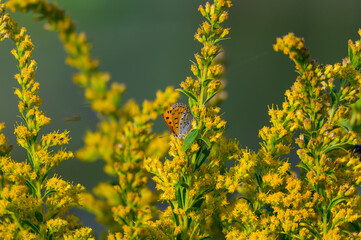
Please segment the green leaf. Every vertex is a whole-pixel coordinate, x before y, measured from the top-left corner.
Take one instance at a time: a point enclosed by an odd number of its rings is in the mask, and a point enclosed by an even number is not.
[[[43,183],[49,174],[50,172],[50,170],[46,172],[42,178],[40,183],[43,184]]]
[[[33,229],[35,233],[39,233],[39,227],[35,225],[29,221],[28,220],[24,220],[21,222],[25,225],[27,225]]]
[[[177,217],[174,212],[174,206],[172,202],[173,201],[168,201],[168,202],[171,207],[173,216],[177,225],[178,226],[179,226],[179,222]]]
[[[42,213],[41,213],[38,211],[35,212],[35,218],[39,221],[37,222],[42,223],[43,221],[43,217]]]
[[[198,201],[193,204],[193,207],[199,210],[200,210],[201,206],[205,199],[205,198],[202,197],[202,198],[198,200]]]
[[[347,200],[346,199],[345,197],[338,197],[334,199],[333,199],[329,205],[327,209],[329,211],[338,204]]]
[[[237,220],[232,220],[232,221],[237,223],[241,225],[241,227],[245,230],[247,230],[246,226],[241,222]]]
[[[255,177],[257,182],[260,187],[262,187],[263,180],[262,179],[261,175],[257,173],[255,173]]]
[[[344,149],[343,146],[338,145],[334,145],[336,146],[329,147],[324,150],[323,153],[327,154],[328,153],[334,150],[339,149]]]
[[[181,183],[181,186],[187,189],[189,189],[189,186],[185,183]]]
[[[334,172],[335,171],[330,171],[332,170],[328,171],[325,171],[321,173],[324,174],[328,176],[335,181],[337,181],[337,178]]]
[[[57,192],[56,190],[51,190],[49,191],[48,191],[44,194],[43,199],[44,199],[49,196],[49,195]]]
[[[325,186],[323,184],[319,184],[319,185],[315,187],[315,191],[320,195],[324,197],[326,197]]]
[[[195,169],[196,170],[202,165],[209,155],[210,154],[210,150],[212,149],[208,148],[203,147],[202,150],[201,148],[197,154],[196,160]]]
[[[29,151],[27,151],[27,155],[30,163],[32,167],[33,166],[34,166],[33,160],[31,155]]]
[[[310,170],[311,172],[311,168],[309,166],[302,162],[300,162],[300,163],[296,165],[296,166],[304,169],[309,172]]]
[[[196,139],[199,133],[199,129],[196,129],[194,130],[187,135],[183,143],[182,150],[184,152],[188,150],[188,149],[191,145]]]
[[[129,226],[129,225],[126,221],[125,219],[118,215],[117,216],[123,223],[125,225]]]
[[[52,214],[50,218],[51,219],[52,219],[56,218],[59,214],[59,212],[56,212]]]
[[[338,101],[337,97],[338,93],[337,89],[335,88],[334,87],[330,93],[331,98],[333,107],[337,107],[333,105],[337,104],[335,105],[337,105]]]
[[[211,147],[211,143],[209,138],[200,138],[200,140],[202,140],[205,144],[206,142],[207,148],[209,148]]]
[[[195,96],[190,92],[182,89],[175,89],[178,91],[183,93],[188,96],[188,97],[193,99],[193,100],[197,102],[197,100]]]
[[[182,200],[181,195],[181,191],[180,187],[176,187],[176,196],[178,204],[179,209],[180,208],[183,208]]]
[[[26,184],[31,190],[33,195],[35,196],[36,195],[36,191],[34,186],[33,185],[29,180],[25,179]]]
[[[322,239],[322,238],[317,231],[312,228],[312,227],[305,225],[300,225],[300,228],[305,228],[309,230],[317,239]],[[306,224],[305,222],[304,224]]]
[[[207,79],[203,81],[203,87],[206,87],[212,79]]]
[[[331,217],[331,211],[328,211],[327,214],[327,223],[330,221]]]
[[[188,101],[191,112],[194,117],[194,114],[192,110],[194,105],[195,107],[197,105],[197,101],[192,98],[188,98]]]
[[[305,146],[307,146],[309,142],[309,136],[308,138],[305,134],[304,138]]]
[[[204,105],[210,101],[218,92],[219,94],[219,91],[217,91],[215,92],[209,96],[207,98],[205,102],[204,101]]]

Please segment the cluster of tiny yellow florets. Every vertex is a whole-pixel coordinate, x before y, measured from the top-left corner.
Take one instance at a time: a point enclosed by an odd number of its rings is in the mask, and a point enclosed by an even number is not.
[[[211,227],[216,217],[219,213],[219,206],[227,204],[227,193],[224,189],[224,184],[218,184],[221,188],[216,188],[223,166],[229,159],[228,155],[234,145],[222,138],[226,123],[220,116],[220,108],[206,105],[222,88],[219,78],[223,72],[223,65],[214,63],[214,59],[221,51],[220,41],[225,39],[230,29],[225,29],[220,25],[229,17],[225,9],[231,7],[231,1],[219,1],[215,0],[213,4],[207,3],[198,9],[207,21],[202,24],[195,35],[195,39],[203,45],[200,54],[195,54],[195,61],[190,68],[195,78],[189,77],[179,85],[183,88],[178,90],[189,97],[189,105],[193,116],[192,129],[184,138],[171,137],[169,154],[170,158],[163,161],[158,158],[147,158],[145,163],[148,170],[157,176],[153,178],[157,185],[157,189],[162,190],[161,200],[167,201],[170,205],[167,211],[173,213],[168,216],[174,219],[173,226],[166,223],[169,219],[164,218],[165,226],[172,227],[173,233],[171,238],[184,239],[197,239],[214,234],[219,236],[219,226],[215,228]],[[160,229],[156,223],[151,233],[157,232],[164,236],[169,229]],[[226,147],[228,143],[230,148]]]
[[[115,83],[109,85],[110,74],[98,72],[98,61],[90,57],[90,46],[84,34],[77,34],[69,17],[55,5],[39,0],[8,0],[5,6],[11,10],[33,11],[48,20],[50,28],[58,32],[68,54],[67,63],[81,71],[74,76],[74,82],[83,88],[85,97],[101,118],[97,131],[87,133],[84,148],[76,153],[79,158],[86,161],[105,160],[105,172],[118,178],[118,184],[100,183],[94,190],[95,195],[106,200],[100,200],[88,193],[80,195],[85,189],[80,185],[74,186],[56,176],[48,178],[49,170],[74,155],[62,149],[54,153],[48,148],[69,143],[68,132],[54,132],[38,138],[40,127],[51,122],[39,108],[41,100],[38,95],[39,85],[34,78],[36,62],[31,60],[33,45],[24,28],[19,30],[16,24],[4,10],[4,4],[0,8],[0,40],[12,38],[18,47],[11,52],[18,61],[20,73],[15,76],[21,87],[14,92],[20,99],[18,107],[24,123],[18,124],[15,130],[18,144],[28,151],[28,162],[16,162],[10,158],[11,147],[1,132],[5,125],[0,123],[0,239],[34,239],[54,237],[69,239],[92,239],[90,228],[81,228],[77,218],[71,215],[65,216],[69,208],[80,204],[97,215],[98,220],[106,225],[109,231],[108,239],[204,239],[212,237],[231,239],[335,239],[360,238],[361,198],[358,193],[361,183],[361,166],[359,149],[353,147],[361,141],[361,103],[359,99],[361,82],[361,41],[349,42],[348,57],[336,64],[323,66],[312,59],[302,39],[291,33],[277,40],[273,50],[282,52],[292,60],[299,75],[290,90],[286,91],[283,107],[269,107],[270,125],[259,130],[261,141],[259,151],[240,148],[236,140],[232,141],[223,136],[226,123],[220,116],[220,109],[211,103],[222,89],[221,77],[225,68],[214,60],[222,50],[220,43],[230,32],[221,25],[228,17],[227,8],[231,7],[231,1],[215,0],[197,8],[205,19],[194,36],[203,46],[190,69],[195,77],[187,77],[178,90],[188,96],[190,109],[193,116],[192,129],[183,137],[159,137],[152,132],[153,121],[170,105],[176,102],[179,94],[170,88],[158,93],[155,101],[144,101],[141,108],[133,99],[122,105],[123,84]],[[170,205],[161,213],[153,206],[158,197],[148,189],[149,172],[154,174],[157,189],[161,191],[159,198]],[[297,146],[299,176],[293,172],[289,160],[293,146]],[[235,161],[234,166],[226,168],[228,161]],[[168,159],[163,160],[169,143]],[[230,198],[231,194],[238,194],[237,198]]]
[[[2,132],[5,127],[5,123],[0,123],[0,157],[8,155],[12,149],[12,145],[9,145],[8,147],[7,143],[8,141],[4,134]]]
[[[32,10],[43,18],[48,19],[48,29],[59,31],[59,36],[62,41],[69,56],[66,58],[66,63],[82,71],[74,75],[74,82],[81,87],[84,88],[84,93],[86,98],[91,104],[93,110],[107,116],[119,116],[120,112],[121,96],[125,90],[125,85],[115,82],[108,87],[110,77],[109,73],[102,73],[98,71],[99,60],[95,59],[92,59],[90,55],[91,46],[84,33],[77,34],[73,23],[68,15],[54,4],[39,0],[35,1],[31,0],[10,0],[6,2],[6,7],[12,11],[18,10],[23,11],[28,11]]]
[[[18,144],[26,149],[28,158],[25,162],[14,161],[10,155],[10,147],[6,147],[6,138],[0,133],[1,144],[0,169],[1,176],[0,197],[0,239],[47,239],[51,238],[86,239],[92,239],[92,230],[88,228],[81,228],[76,218],[70,221],[71,215],[66,216],[70,207],[79,205],[79,194],[85,190],[81,185],[75,186],[56,177],[49,177],[49,174],[58,164],[74,156],[71,152],[61,149],[57,151],[50,150],[51,147],[69,143],[68,131],[60,133],[58,131],[44,135],[38,140],[41,127],[50,123],[50,119],[40,110],[41,100],[37,94],[39,89],[39,83],[35,82],[36,62],[32,58],[33,45],[25,28],[19,29],[17,24],[5,10],[5,5],[0,5],[0,41],[11,39],[15,42],[16,48],[11,51],[18,63],[19,74],[14,75],[20,87],[14,90],[19,99],[18,109],[23,122],[17,125],[14,132],[16,135]],[[2,123],[0,129],[5,128]]]
[[[117,175],[119,179],[119,184],[114,186],[104,183],[100,184],[95,190],[98,196],[105,197],[108,201],[97,200],[89,194],[82,195],[82,202],[87,209],[97,214],[99,220],[108,226],[110,231],[117,232],[117,236],[130,237],[142,233],[142,226],[144,222],[152,218],[152,212],[149,205],[154,198],[147,186],[149,174],[144,170],[143,161],[145,155],[162,157],[166,153],[167,145],[167,138],[159,138],[151,132],[152,122],[170,105],[176,102],[179,94],[171,88],[167,88],[165,92],[158,91],[156,101],[144,101],[142,109],[132,100],[121,106],[122,95],[125,90],[125,85],[114,82],[109,86],[110,74],[98,72],[98,61],[91,58],[90,53],[91,48],[84,33],[79,34],[75,32],[74,24],[65,12],[57,8],[56,4],[51,4],[44,1],[27,1],[9,0],[6,6],[12,10],[28,11],[33,10],[48,21],[50,29],[58,31],[60,38],[63,42],[68,55],[66,62],[81,71],[74,75],[74,82],[84,89],[85,98],[91,103],[92,109],[102,115],[102,119],[98,125],[98,130],[94,132],[88,132],[85,138],[85,147],[77,152],[77,157],[86,161],[93,161],[101,158],[106,162],[105,171],[111,175]],[[102,192],[106,189],[108,194]]]
[[[299,75],[291,89],[286,91],[286,100],[280,109],[272,107],[269,112],[271,119],[271,126],[263,128],[259,133],[262,139],[261,148],[257,154],[251,154],[253,160],[258,166],[245,171],[254,175],[254,179],[244,178],[238,191],[245,197],[234,202],[225,210],[224,217],[230,227],[225,232],[227,239],[249,239],[258,238],[262,239],[279,238],[283,236],[301,239],[343,239],[357,236],[359,231],[351,226],[357,226],[361,217],[361,212],[359,208],[361,199],[357,193],[357,189],[360,185],[361,164],[358,158],[352,155],[349,150],[360,141],[360,136],[355,132],[350,130],[355,126],[348,121],[353,104],[358,100],[361,75],[351,56],[336,64],[323,66],[312,60],[307,49],[304,44],[304,40],[296,37],[292,33],[278,39],[274,49],[288,55],[295,63]],[[286,157],[290,154],[293,136],[297,129],[301,134],[294,140],[298,147],[300,177],[291,172],[291,166]],[[360,56],[360,50],[357,41],[355,45],[350,47],[353,56]],[[236,168],[243,167],[237,163]]]

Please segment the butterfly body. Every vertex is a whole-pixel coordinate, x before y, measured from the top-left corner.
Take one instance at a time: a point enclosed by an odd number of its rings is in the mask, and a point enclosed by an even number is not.
[[[162,116],[163,116],[164,120],[169,128],[175,135],[175,136],[179,138],[184,137],[192,127],[193,116],[191,112],[189,107],[185,104],[181,103],[176,103],[171,106],[164,112]]]

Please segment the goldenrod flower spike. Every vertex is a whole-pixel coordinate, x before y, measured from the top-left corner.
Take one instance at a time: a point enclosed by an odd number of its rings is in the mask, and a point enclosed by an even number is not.
[[[350,226],[353,224],[358,225],[361,214],[360,209],[361,200],[356,189],[360,186],[361,174],[361,163],[357,156],[353,156],[350,151],[356,143],[360,143],[360,137],[352,129],[357,130],[355,122],[348,122],[353,104],[359,99],[360,73],[357,58],[360,54],[360,49],[351,44],[349,56],[340,63],[324,66],[311,59],[309,51],[304,44],[304,40],[291,33],[278,39],[273,48],[277,51],[281,51],[294,61],[296,70],[299,74],[293,86],[285,92],[286,99],[281,108],[271,106],[269,110],[271,126],[262,128],[259,134],[263,141],[257,155],[251,154],[251,158],[257,165],[246,172],[255,175],[254,179],[250,178],[242,178],[243,182],[238,182],[242,186],[237,190],[246,197],[235,201],[225,212],[221,219],[228,222],[227,239],[277,239],[285,236],[291,239],[348,239],[352,237],[359,237],[358,230]],[[297,166],[300,170],[301,177],[291,172],[291,166],[287,158],[291,150],[291,146],[296,130],[301,134],[294,139],[298,147],[297,152],[299,159]],[[242,164],[237,164],[232,171],[244,168]]]
[[[166,153],[167,145],[167,138],[158,139],[151,131],[152,123],[169,105],[175,103],[179,94],[169,87],[164,92],[158,91],[156,101],[144,101],[142,109],[132,100],[122,105],[122,95],[126,88],[124,84],[115,83],[109,84],[110,74],[98,72],[98,60],[91,59],[90,52],[90,46],[84,33],[79,34],[75,32],[75,26],[67,14],[62,10],[58,9],[56,5],[45,1],[25,1],[11,0],[7,2],[7,7],[13,11],[17,10],[26,11],[32,10],[47,20],[51,30],[57,31],[69,55],[65,62],[81,71],[73,77],[75,83],[84,89],[85,98],[90,102],[93,110],[99,114],[101,120],[97,132],[88,132],[85,141],[85,147],[77,152],[77,157],[86,161],[93,161],[101,158],[106,162],[105,171],[111,175],[117,175],[120,183],[114,187],[109,184],[99,184],[96,190],[97,195],[107,198],[107,202],[97,200],[89,194],[84,194],[82,202],[88,210],[98,215],[102,222],[108,226],[110,230],[119,236],[130,237],[136,234],[143,234],[144,222],[152,218],[155,214],[155,209],[150,207],[155,198],[147,186],[149,174],[144,170],[143,161],[146,155],[162,157]],[[105,195],[101,189],[105,189],[110,193]],[[113,191],[108,191],[112,187]]]
[[[1,182],[0,193],[0,239],[49,239],[61,238],[94,239],[90,228],[82,228],[75,217],[71,215],[66,216],[70,207],[79,205],[79,194],[85,189],[80,185],[75,186],[55,176],[49,177],[50,172],[63,161],[73,157],[73,153],[62,149],[56,151],[50,150],[51,147],[65,144],[69,142],[68,131],[60,133],[58,131],[45,135],[38,139],[41,127],[50,123],[50,119],[40,110],[41,100],[37,94],[39,89],[39,83],[35,82],[36,63],[32,58],[33,45],[25,28],[19,28],[17,24],[5,10],[3,3],[0,7],[0,41],[11,39],[15,42],[16,48],[10,51],[18,61],[19,73],[14,76],[21,87],[14,90],[19,99],[18,107],[23,123],[17,124],[14,131],[19,145],[26,149],[28,158],[25,162],[15,162],[10,155],[10,147],[5,147],[6,139],[0,134],[0,178]],[[1,123],[0,130],[5,127]]]
[[[232,5],[230,1],[216,1],[208,3],[198,9],[207,21],[203,23],[197,31],[195,37],[203,46],[200,54],[195,54],[195,61],[191,67],[191,71],[196,78],[189,77],[179,85],[183,88],[178,90],[188,96],[190,111],[193,116],[192,129],[187,133],[180,136],[171,137],[169,156],[172,158],[163,162],[156,158],[146,158],[145,167],[157,177],[152,178],[156,181],[158,189],[162,190],[161,200],[166,200],[170,206],[167,211],[174,224],[168,225],[169,218],[164,217],[159,221],[154,223],[149,231],[155,232],[159,235],[167,235],[168,231],[173,233],[167,237],[174,239],[197,239],[214,235],[218,231],[211,228],[211,223],[218,215],[220,209],[217,203],[226,202],[226,192],[222,186],[216,189],[217,179],[221,178],[220,172],[227,158],[219,157],[228,150],[220,146],[233,145],[222,138],[226,122],[219,117],[220,108],[205,105],[221,90],[221,83],[219,79],[223,71],[223,66],[214,64],[214,59],[221,51],[220,41],[225,39],[229,32],[220,25],[228,18],[226,9]],[[169,113],[164,113],[165,119],[172,117],[172,121],[168,119],[171,130],[177,134],[178,126],[181,115],[172,112],[179,106],[186,106],[178,104],[169,108]],[[166,228],[161,230],[163,223]],[[174,120],[178,124],[172,124]]]

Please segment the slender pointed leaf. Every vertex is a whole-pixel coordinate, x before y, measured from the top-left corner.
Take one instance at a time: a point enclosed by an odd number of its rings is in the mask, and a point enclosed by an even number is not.
[[[38,211],[35,212],[35,218],[39,221],[37,222],[42,223],[43,221],[43,217],[42,213],[41,213]]]
[[[197,102],[197,100],[195,96],[191,93],[185,90],[181,89],[176,89],[176,90],[181,92],[188,96],[188,97],[193,99],[193,100]]]
[[[176,196],[178,204],[179,209],[180,208],[183,208],[182,200],[181,195],[181,189],[178,187],[176,190]]]
[[[296,166],[304,169],[309,172],[310,170],[311,172],[311,168],[309,166],[302,162],[300,162],[300,163],[296,165]]]
[[[51,191],[48,191],[44,194],[43,199],[44,199],[49,196],[49,195],[57,192],[58,191],[53,190],[49,190]]]
[[[207,79],[203,81],[203,87],[206,87],[212,79]]]
[[[205,144],[206,142],[207,147],[210,148],[211,147],[211,143],[209,138],[200,138],[200,140],[202,140]]]
[[[209,102],[218,92],[219,94],[219,91],[217,91],[215,92],[209,96],[207,98],[205,102],[203,103],[205,104]]]
[[[35,233],[39,233],[39,227],[27,220],[23,220],[22,222],[23,224],[28,226],[32,228],[33,229]]]
[[[177,226],[179,226],[179,222],[177,217],[174,212],[174,206],[172,202],[170,201],[168,201],[168,202],[171,207],[173,216],[175,220]]]
[[[263,182],[262,177],[260,174],[256,173],[255,172],[255,176],[258,184],[261,188]]]
[[[196,139],[198,135],[199,131],[199,129],[196,129],[194,130],[187,135],[183,143],[182,150],[184,152],[188,150],[188,149],[191,145]]]
[[[189,186],[185,183],[181,183],[181,186],[187,189],[189,189]]]
[[[196,156],[196,161],[195,170],[196,170],[202,165],[209,155],[210,153],[210,149],[206,148],[202,148],[198,153],[197,158]]]
[[[329,210],[327,211],[332,211],[330,210],[338,204],[347,200],[346,199],[345,197],[339,197],[334,199],[333,199],[329,205],[327,209]]]
[[[299,226],[302,228],[306,228],[307,229],[318,239],[322,239],[318,232],[309,226],[305,225],[304,225]]]
[[[26,184],[31,190],[33,195],[35,196],[36,195],[36,191],[34,186],[33,185],[29,180],[25,179]]]

